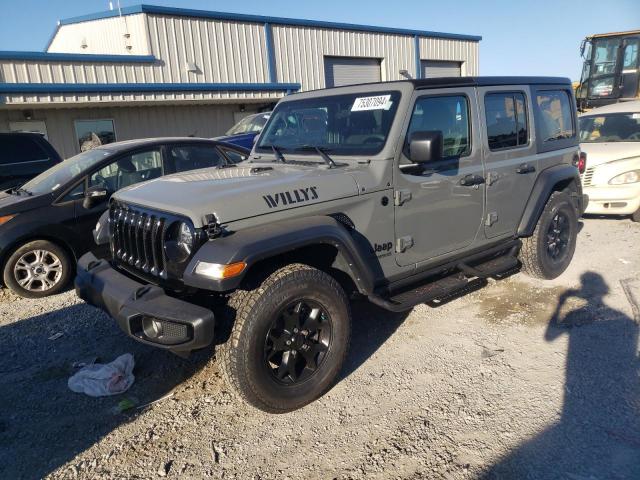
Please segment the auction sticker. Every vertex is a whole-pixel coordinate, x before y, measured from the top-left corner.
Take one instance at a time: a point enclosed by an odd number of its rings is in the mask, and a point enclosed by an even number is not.
[[[389,110],[392,104],[391,95],[381,95],[377,96],[365,97],[360,97],[356,98],[353,105],[351,109],[352,112],[358,111],[379,110]]]

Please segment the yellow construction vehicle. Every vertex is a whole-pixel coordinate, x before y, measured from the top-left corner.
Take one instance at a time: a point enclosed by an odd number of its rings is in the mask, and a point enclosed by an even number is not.
[[[595,107],[628,100],[636,100],[640,98],[640,30],[597,34],[586,37],[582,42],[580,52],[584,60],[580,83],[576,89],[577,108],[582,111]]]

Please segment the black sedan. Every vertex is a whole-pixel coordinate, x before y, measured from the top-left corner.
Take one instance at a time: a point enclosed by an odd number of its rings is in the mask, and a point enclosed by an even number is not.
[[[38,298],[57,293],[63,289],[72,277],[75,269],[75,260],[95,246],[92,234],[95,224],[107,207],[107,202],[112,193],[121,188],[168,174],[209,167],[218,167],[239,162],[247,158],[249,151],[244,148],[207,139],[187,138],[160,138],[127,141],[109,144],[81,153],[51,168],[20,187],[0,194],[0,264],[2,268],[4,284],[23,297]]]

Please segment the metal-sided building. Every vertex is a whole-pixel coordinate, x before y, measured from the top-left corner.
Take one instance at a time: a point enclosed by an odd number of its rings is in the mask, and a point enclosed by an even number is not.
[[[230,126],[246,114],[271,108],[282,96],[293,92],[363,82],[436,76],[477,75],[480,37],[476,36],[316,21],[140,5],[60,21],[44,52],[0,52],[0,131],[15,130],[42,131],[64,158],[76,154],[87,135],[96,134],[102,142],[152,136],[187,135],[210,137],[223,134]]]

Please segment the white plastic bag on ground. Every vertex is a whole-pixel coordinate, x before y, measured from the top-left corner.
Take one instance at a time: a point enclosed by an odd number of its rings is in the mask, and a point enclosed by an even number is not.
[[[127,353],[120,356],[112,362],[108,364],[93,364],[83,368],[71,377],[68,381],[68,385],[71,390],[78,393],[84,393],[93,397],[108,396],[122,393],[129,389],[134,381],[134,377],[132,373],[134,366],[134,358],[132,354]]]

